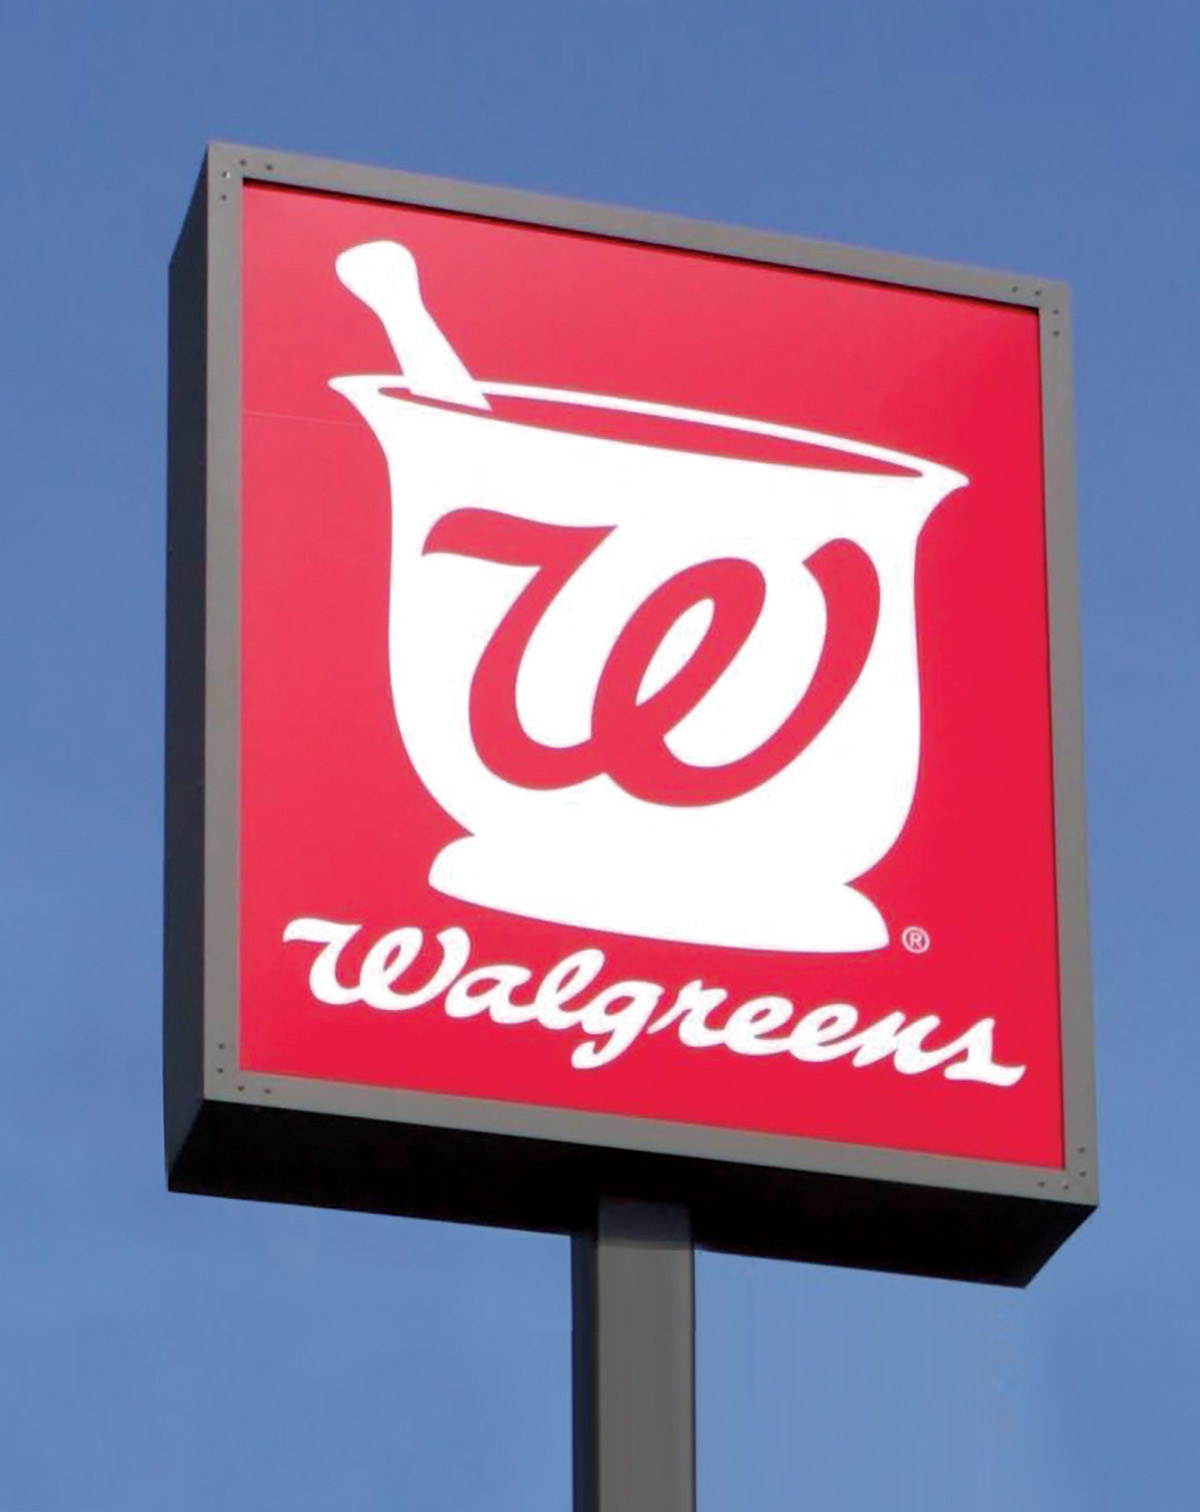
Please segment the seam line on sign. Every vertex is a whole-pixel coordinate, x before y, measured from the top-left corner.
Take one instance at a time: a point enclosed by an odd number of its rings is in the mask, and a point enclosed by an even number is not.
[[[327,426],[336,428],[355,429],[360,428],[353,419],[345,421],[328,419],[301,412],[277,411],[245,407],[243,414],[247,417],[287,420]]]

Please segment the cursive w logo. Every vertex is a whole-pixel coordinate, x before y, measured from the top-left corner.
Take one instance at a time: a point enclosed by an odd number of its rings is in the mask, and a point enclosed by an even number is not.
[[[744,795],[773,778],[800,755],[829,722],[859,678],[870,651],[878,623],[880,594],[877,575],[864,550],[847,540],[830,541],[811,554],[803,564],[817,582],[827,605],[827,630],[814,675],[792,711],[769,738],[741,758],[709,767],[682,761],[668,747],[667,736],[709,694],[746,643],[759,620],[767,593],[763,574],[751,561],[728,557],[692,565],[666,580],[644,600],[619,633],[598,680],[589,739],[565,746],[550,746],[528,736],[517,709],[517,679],[529,642],[547,610],[613,528],[547,525],[488,510],[462,509],[441,518],[430,532],[423,550],[537,570],[487,643],[472,680],[469,705],[471,734],[481,759],[496,776],[530,790],[565,788],[605,774],[631,796],[653,803],[683,806],[715,804]],[[710,623],[685,664],[649,696],[640,696],[656,654],[684,613],[705,602],[711,605]]]

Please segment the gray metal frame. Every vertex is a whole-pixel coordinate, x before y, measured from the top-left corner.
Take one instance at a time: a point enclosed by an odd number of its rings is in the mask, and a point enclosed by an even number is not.
[[[1022,1284],[1098,1202],[1086,880],[1068,293],[1061,283],[808,240],[226,144],[210,146],[171,269],[165,1068],[168,1177],[173,1187],[553,1228],[574,1228],[603,1194],[691,1204],[697,1241],[712,1246]],[[241,188],[250,180],[483,216],[961,295],[1037,310],[1041,341],[1066,1166],[1048,1169],[465,1098],[243,1073],[238,1065],[239,581],[241,445]],[[534,1197],[522,1189],[550,1172],[579,1183],[581,1194]],[[467,1160],[480,1176],[456,1197],[444,1184]]]

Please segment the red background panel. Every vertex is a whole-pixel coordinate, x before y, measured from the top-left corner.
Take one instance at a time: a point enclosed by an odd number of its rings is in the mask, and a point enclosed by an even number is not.
[[[1062,1163],[1062,1130],[1038,331],[1034,312],[964,298],[312,192],[253,185],[245,188],[242,653],[241,1058],[245,1069],[1052,1166]],[[920,541],[917,578],[923,736],[917,795],[900,841],[862,884],[892,930],[888,949],[859,955],[796,955],[667,944],[525,920],[446,898],[428,887],[429,863],[458,828],[430,799],[409,765],[392,710],[387,653],[389,494],[384,459],[366,425],[327,384],[335,376],[397,370],[379,323],[336,279],[336,254],[361,240],[401,240],[418,259],[426,303],[476,377],[626,396],[765,419],[894,448],[959,469],[971,482],[936,510]],[[303,914],[364,925],[346,976],[379,934],[401,925],[468,930],[474,964],[516,962],[539,974],[585,944],[606,951],[605,983],[643,977],[672,989],[695,977],[730,991],[729,1006],[761,993],[788,996],[799,1009],[850,1001],[866,1024],[894,1010],[940,1017],[939,1045],[984,1017],[996,1018],[996,1060],[1029,1068],[1011,1089],[898,1073],[889,1060],[867,1068],[685,1049],[672,1031],[639,1040],[616,1062],[588,1072],[570,1067],[574,1033],[446,1018],[438,1002],[405,1014],[317,1003],[306,985],[314,947],[281,943],[285,924]],[[928,932],[929,951],[912,955],[900,941],[910,924]]]

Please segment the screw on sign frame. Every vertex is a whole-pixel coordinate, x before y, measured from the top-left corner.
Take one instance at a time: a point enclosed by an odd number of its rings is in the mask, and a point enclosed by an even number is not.
[[[166,978],[167,1161],[172,1188],[571,1231],[575,1234],[577,1495],[583,1508],[692,1506],[692,1241],[727,1249],[1022,1285],[1096,1203],[1065,290],[1038,281],[248,149],[212,147],[172,266]],[[832,322],[815,379],[775,322],[794,297],[819,319],[825,301],[1018,334],[1034,430],[1017,439],[1029,486],[1002,496],[984,455],[921,438],[920,374],[877,387],[873,421],[837,390],[854,363]],[[916,678],[906,627],[918,524],[874,526],[870,500],[916,492],[921,511],[966,487],[915,559],[925,679],[952,665],[962,603],[993,588],[958,584],[954,610],[930,595],[971,530],[1024,531],[1036,548],[1023,580],[1030,623],[1013,679],[1045,702],[1044,735],[999,753],[923,687],[922,730],[888,692]],[[964,876],[921,890],[974,820],[944,795],[971,791],[970,753],[991,773],[1011,757],[1043,822],[1002,813],[989,836],[1020,820],[1047,856],[1027,949],[990,962],[992,1002],[931,1013],[917,1000],[969,960],[953,890],[1022,914],[995,878]],[[753,805],[808,769],[853,762],[872,706],[907,724],[891,798],[856,851],[841,816],[793,869],[811,911],[774,907],[747,836],[821,824],[820,784],[792,781],[787,821]],[[335,494],[379,492],[383,459],[400,482],[428,444],[427,494],[453,474],[472,483],[393,550],[389,704],[387,537],[347,509],[323,546],[321,508]],[[679,291],[736,287],[739,305],[793,391],[771,419],[745,361],[710,382]],[[628,333],[605,331],[602,295],[589,339],[611,376],[588,385],[573,261],[654,281],[663,323],[646,304]],[[758,654],[783,691],[757,737],[724,747],[704,722],[744,660]],[[586,592],[591,572],[616,567],[646,504],[672,491],[692,502],[687,529],[710,535],[698,555],[673,525],[626,561],[623,608]],[[812,526],[800,556],[802,595],[779,590],[780,552],[745,546],[713,480],[734,478],[745,528]],[[525,353],[499,299],[485,316],[453,281],[465,266],[527,292]],[[593,626],[592,703],[575,727],[554,668]],[[640,846],[634,868],[549,868],[568,840],[614,857],[650,823],[671,844]],[[601,483],[627,502],[622,521],[564,513]],[[715,837],[738,861],[715,889],[694,860]],[[354,344],[373,343],[380,375],[348,378]],[[770,647],[804,642],[811,661],[782,675]],[[550,457],[538,506],[498,476],[527,480]],[[775,496],[790,476],[806,479],[808,516]],[[404,605],[420,604],[437,631],[403,635]],[[313,673],[322,719],[276,645]],[[960,389],[988,383],[987,354],[965,360]],[[1021,955],[1044,964],[1029,1002],[1020,991]],[[642,1391],[647,1411],[615,1416],[606,1403]],[[422,668],[437,667],[443,696],[419,700]],[[510,814],[535,817],[514,852]],[[961,424],[988,442],[979,405]],[[791,641],[762,630],[790,612]],[[572,602],[571,636],[554,628]]]

